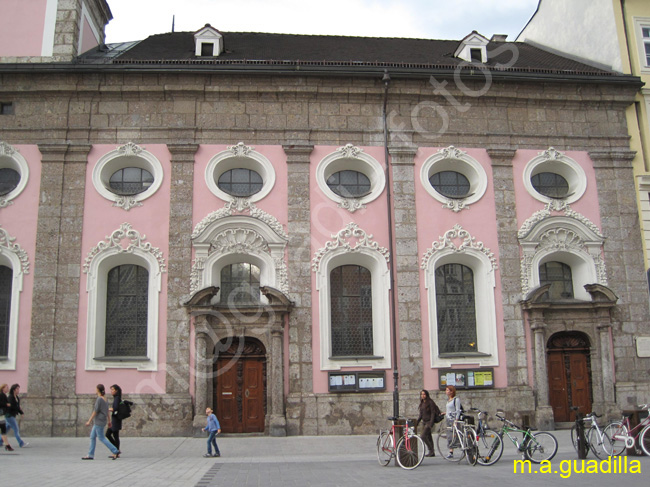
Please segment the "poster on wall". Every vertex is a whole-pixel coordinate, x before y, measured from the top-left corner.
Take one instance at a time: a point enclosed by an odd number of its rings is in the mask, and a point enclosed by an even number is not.
[[[455,386],[458,389],[469,389],[490,388],[494,387],[494,368],[480,368],[478,369],[439,369],[439,389],[443,390],[449,385]]]

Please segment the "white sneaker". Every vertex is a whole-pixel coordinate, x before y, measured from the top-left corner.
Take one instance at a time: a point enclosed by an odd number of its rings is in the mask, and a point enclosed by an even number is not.
[[[20,447],[22,448],[26,448],[30,447],[30,443],[26,442]]]

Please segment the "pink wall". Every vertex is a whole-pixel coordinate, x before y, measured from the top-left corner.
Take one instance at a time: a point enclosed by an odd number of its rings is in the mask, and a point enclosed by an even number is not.
[[[281,146],[268,146],[256,145],[252,148],[269,160],[275,172],[275,183],[273,188],[267,196],[254,203],[255,206],[276,218],[287,233],[288,217],[287,194],[287,176],[286,155]],[[218,154],[228,149],[229,145],[201,145],[196,153],[194,169],[194,192],[192,217],[193,228],[211,213],[224,207],[226,203],[210,191],[207,185],[205,177],[206,169],[211,159]],[[190,368],[194,371],[195,343],[193,320],[190,332]],[[285,384],[288,384],[288,354],[285,354]],[[194,381],[192,380],[190,385],[191,393],[194,394]],[[288,347],[288,337],[285,326],[285,343]]]
[[[1,383],[19,383],[23,392],[28,392],[28,378],[31,324],[32,305],[35,265],[35,254],[41,173],[41,154],[36,146],[12,145],[26,160],[29,170],[29,177],[26,187],[20,195],[12,200],[13,204],[0,209],[0,226],[16,239],[13,243],[21,246],[28,253],[29,263],[29,272],[23,276],[23,289],[20,295],[16,363],[15,371],[0,370]]]
[[[83,26],[82,33],[81,46],[79,54],[84,53],[93,48],[99,45],[100,40],[96,38],[88,20],[85,16],[83,19]]]
[[[43,39],[43,34],[47,2],[49,0],[1,0],[0,5],[0,56],[41,56]]]
[[[165,145],[144,144],[140,146],[154,155],[161,163],[164,174],[162,185],[154,195],[143,201],[143,206],[133,208],[128,211],[112,206],[112,202],[104,198],[96,191],[92,181],[92,172],[99,158],[118,147],[114,145],[94,145],[88,157],[82,248],[82,264],[91,249],[120,227],[122,223],[127,222],[142,235],[146,236],[145,241],[160,249],[167,265],[169,256],[170,175],[171,171],[170,155]],[[166,381],[167,301],[167,271],[162,276],[161,290],[159,302],[158,355],[158,372],[140,372],[134,369],[108,369],[104,371],[85,371],[88,294],[86,290],[87,275],[82,272],[80,287],[76,388],[78,393],[92,393],[97,383],[119,383],[125,393],[165,393]]]
[[[458,212],[442,208],[442,203],[436,200],[425,190],[420,181],[420,172],[425,161],[443,148],[422,148],[416,153],[415,164],[415,178],[416,212],[418,224],[418,247],[419,257],[418,264],[422,264],[422,257],[429,248],[458,223],[475,238],[477,242],[481,242],[494,253],[498,265],[499,253],[496,220],[496,210],[492,180],[492,171],[490,158],[484,149],[460,149],[478,162],[486,172],[488,180],[486,192],[480,200],[470,205],[469,209],[464,209]],[[420,269],[421,314],[423,345],[424,388],[438,391],[438,370],[431,367],[429,320],[429,302],[425,285],[424,270]],[[495,387],[507,387],[506,357],[503,324],[502,300],[499,268],[495,273],[495,304],[499,366],[494,368]],[[458,364],[458,368],[476,366],[470,362],[464,365]]]
[[[312,256],[328,242],[332,240],[332,235],[336,234],[352,222],[358,224],[361,229],[373,236],[373,240],[383,247],[389,248],[389,235],[387,221],[387,204],[385,191],[375,200],[367,204],[365,209],[358,210],[353,213],[338,207],[336,203],[325,196],[320,189],[316,180],[316,169],[321,160],[335,151],[339,147],[329,146],[315,146],[311,156],[310,180],[311,216],[311,252]],[[313,323],[312,334],[313,370],[313,393],[328,393],[328,371],[320,371],[320,339],[319,296],[316,286],[316,275],[312,271],[312,319]],[[383,166],[384,152],[382,147],[361,147],[366,154],[374,158]],[[368,366],[341,369],[360,371],[369,370]],[[393,385],[387,374],[386,381],[388,390],[392,390]]]

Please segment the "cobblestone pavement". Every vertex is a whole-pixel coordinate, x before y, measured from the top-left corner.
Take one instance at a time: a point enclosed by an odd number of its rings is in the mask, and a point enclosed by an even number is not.
[[[619,487],[646,485],[650,474],[650,457],[627,456],[628,471],[634,468],[641,469],[640,473],[619,473],[611,463],[611,473],[602,473],[608,465],[596,462],[591,454],[583,467],[570,443],[568,431],[555,431],[554,435],[558,438],[559,450],[551,465],[551,473],[513,473],[513,463],[520,458],[511,444],[506,445],[502,459],[492,467],[470,466],[465,462],[449,463],[439,457],[427,458],[419,468],[409,472],[393,466],[381,467],[376,461],[376,436],[342,436],[274,438],[266,437],[218,437],[218,443],[223,456],[219,458],[202,458],[206,448],[206,438],[124,438],[122,444],[123,456],[115,461],[108,458],[109,451],[98,442],[94,461],[81,461],[88,448],[88,438],[27,438],[31,447],[0,453],[0,477],[5,485],[50,487],[61,486],[127,486],[131,487],[194,486],[244,487],[249,486],[291,487],[296,486],[380,486],[441,484],[469,485],[532,486],[564,485],[593,487],[613,484]],[[587,473],[595,468],[599,473]],[[621,466],[627,464],[623,456]],[[540,469],[532,465],[532,472]]]

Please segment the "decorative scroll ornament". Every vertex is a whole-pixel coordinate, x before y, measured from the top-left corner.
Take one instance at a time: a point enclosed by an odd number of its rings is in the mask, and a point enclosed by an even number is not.
[[[538,223],[552,216],[552,211],[559,212],[564,210],[564,215],[581,223],[589,229],[600,238],[604,238],[599,228],[587,218],[571,209],[568,203],[562,200],[557,200],[553,199],[548,202],[544,209],[536,212],[524,222],[518,232],[518,238],[521,239],[525,238]]]
[[[357,252],[363,249],[367,249],[376,251],[383,255],[388,264],[390,257],[389,251],[385,248],[379,246],[377,242],[372,241],[373,235],[367,234],[364,230],[360,229],[356,223],[349,223],[347,226],[336,234],[330,235],[334,240],[327,242],[325,246],[317,251],[315,256],[312,260],[312,267],[313,271],[318,271],[323,257],[330,252],[338,249],[342,249],[348,252]],[[357,243],[353,248],[347,240],[351,238],[357,239]]]
[[[353,213],[357,210],[361,209],[365,209],[367,207],[360,200],[352,198],[344,198],[339,202],[338,207],[345,209]]]
[[[103,241],[99,242],[96,246],[92,248],[85,260],[83,267],[84,273],[88,273],[93,259],[102,252],[113,249],[118,249],[118,253],[132,253],[136,249],[149,253],[157,259],[159,266],[161,272],[166,272],[164,258],[162,253],[159,248],[152,246],[149,242],[144,242],[146,236],[141,234],[136,230],[132,229],[131,223],[124,223]],[[127,238],[129,242],[128,246],[124,247],[121,242]]]
[[[143,202],[137,201],[135,197],[128,195],[130,196],[118,196],[112,206],[121,208],[127,211],[134,207],[138,207],[143,206]]]
[[[254,151],[254,147],[247,146],[242,142],[240,142],[236,145],[227,147],[228,151],[232,152],[235,157],[247,157],[250,153]]]
[[[444,250],[450,250],[457,253],[465,252],[470,249],[481,252],[487,256],[491,263],[492,269],[496,270],[498,267],[496,259],[492,251],[481,242],[477,242],[475,238],[468,232],[462,228],[460,224],[456,224],[452,229],[447,231],[437,242],[433,242],[431,247],[423,256],[421,267],[423,269],[427,269],[430,260],[435,253]],[[461,240],[460,245],[455,245],[454,240]]]
[[[350,158],[358,158],[359,154],[363,152],[362,149],[351,144],[346,145],[335,150],[340,153],[343,157]]]
[[[4,196],[0,196],[0,208],[4,208],[13,204],[13,201],[9,200],[7,200]]]
[[[193,232],[191,238],[195,239],[200,235],[212,224],[217,220],[232,216],[236,213],[241,213],[248,211],[251,217],[258,219],[267,225],[278,235],[288,241],[288,236],[284,230],[281,223],[273,216],[256,207],[251,201],[246,198],[235,198],[231,201],[227,202],[223,208],[211,213],[198,223]]]
[[[117,150],[121,155],[126,156],[136,156],[143,152],[143,148],[137,145],[132,142],[128,142],[128,143],[118,148]]]
[[[16,238],[11,236],[7,231],[0,227],[0,248],[5,249],[10,252],[16,255],[19,260],[21,264],[21,269],[23,274],[28,274],[30,265],[29,260],[27,253],[19,244],[15,243]]]
[[[437,153],[442,155],[444,159],[461,159],[467,153],[453,146],[451,146],[442,149]]]
[[[442,205],[442,207],[446,209],[450,209],[455,212],[459,212],[464,209],[469,209],[469,205],[465,204],[464,200],[458,199],[448,199],[446,203],[447,204]]]
[[[552,147],[551,147],[545,151],[539,153],[538,155],[543,157],[548,160],[561,160],[564,155],[564,154]]]

